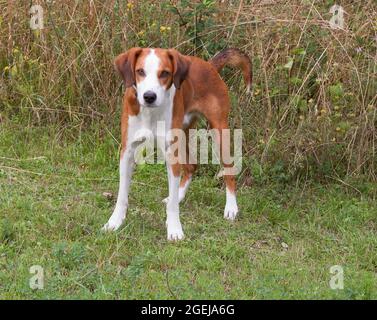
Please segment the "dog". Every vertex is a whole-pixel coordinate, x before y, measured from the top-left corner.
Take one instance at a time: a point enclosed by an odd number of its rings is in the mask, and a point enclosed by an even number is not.
[[[115,67],[123,78],[125,89],[121,119],[121,149],[119,170],[120,178],[118,195],[115,208],[107,223],[101,228],[105,231],[117,230],[122,224],[125,218],[128,205],[128,197],[132,173],[135,164],[134,155],[135,150],[140,140],[140,134],[144,129],[156,135],[157,121],[165,121],[166,130],[175,129],[182,129],[187,136],[189,129],[195,128],[198,117],[202,115],[206,118],[211,128],[221,131],[228,128],[228,117],[230,109],[230,101],[227,86],[218,73],[226,65],[240,68],[248,91],[250,91],[252,80],[252,67],[250,58],[238,49],[230,48],[222,51],[209,61],[193,56],[183,55],[174,49],[148,48],[132,48],[115,58]],[[183,239],[184,235],[179,216],[179,204],[184,198],[197,165],[177,162],[167,162],[169,193],[165,200],[167,217],[166,223],[168,240],[174,241]],[[226,187],[226,203],[224,211],[224,217],[229,220],[234,220],[238,212],[236,197],[236,183],[234,174],[224,175]],[[174,140],[168,135],[156,138],[163,139],[168,144],[164,151],[166,156],[169,154],[169,146]],[[224,147],[222,139],[218,137],[217,142],[220,148]],[[222,161],[224,168],[231,166]]]

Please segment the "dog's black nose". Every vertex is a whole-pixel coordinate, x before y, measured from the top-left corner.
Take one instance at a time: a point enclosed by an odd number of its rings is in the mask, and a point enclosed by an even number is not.
[[[147,102],[148,104],[152,104],[156,100],[157,96],[154,92],[150,91],[148,91],[144,93],[143,97],[146,103]]]

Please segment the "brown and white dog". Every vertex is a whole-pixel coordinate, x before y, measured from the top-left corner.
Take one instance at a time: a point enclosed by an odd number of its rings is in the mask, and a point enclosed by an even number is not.
[[[103,230],[109,231],[118,229],[124,221],[128,205],[128,196],[132,172],[135,163],[134,152],[144,128],[156,135],[157,121],[165,121],[166,131],[173,129],[182,129],[187,135],[189,129],[195,128],[197,118],[200,114],[207,119],[211,128],[221,130],[228,129],[228,117],[230,109],[230,101],[227,87],[218,72],[226,65],[241,68],[249,92],[252,79],[251,62],[248,56],[236,49],[225,49],[208,62],[197,57],[183,55],[174,49],[133,48],[115,58],[115,65],[123,78],[126,89],[124,94],[121,121],[121,135],[122,147],[120,159],[120,179],[118,196],[115,209],[108,222],[104,225]],[[184,197],[192,178],[196,164],[167,163],[169,194],[166,199],[167,207],[167,234],[168,240],[181,240],[184,236],[179,216],[179,203]],[[238,208],[236,200],[236,184],[234,175],[228,173],[224,178],[226,186],[226,204],[223,217],[230,220],[234,220],[238,212]],[[168,144],[165,154],[169,152],[168,148],[172,141],[168,136],[162,137],[157,135],[157,139],[164,139]],[[221,137],[218,141],[221,150],[223,146]],[[230,166],[223,161],[224,167]]]

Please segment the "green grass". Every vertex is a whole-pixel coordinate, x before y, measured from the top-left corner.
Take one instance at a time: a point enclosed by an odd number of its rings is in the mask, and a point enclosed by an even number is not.
[[[0,140],[0,299],[44,298],[121,299],[206,299],[293,299],[297,298],[338,299],[377,299],[377,236],[377,208],[374,185],[352,186],[361,190],[361,195],[352,188],[342,184],[323,185],[313,184],[296,186],[267,184],[244,188],[239,191],[240,217],[234,224],[224,220],[222,214],[225,203],[225,194],[221,183],[202,169],[202,174],[194,179],[186,199],[181,206],[181,217],[186,237],[181,243],[166,242],[165,209],[161,201],[167,194],[167,181],[164,165],[138,167],[134,176],[127,219],[123,229],[114,233],[101,233],[100,229],[110,216],[116,199],[107,199],[102,193],[110,192],[116,195],[118,180],[118,145],[107,130],[94,129],[77,135],[71,131],[53,128],[25,128],[21,126],[1,124]],[[40,264],[45,270],[45,287],[42,291],[29,289],[29,267]],[[344,290],[331,290],[329,286],[330,275],[329,268],[333,265],[342,265],[344,269]]]

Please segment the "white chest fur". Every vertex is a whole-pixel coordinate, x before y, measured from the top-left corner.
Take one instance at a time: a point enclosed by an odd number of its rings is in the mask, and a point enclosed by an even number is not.
[[[164,100],[167,102],[163,105],[158,107],[151,107],[141,106],[139,114],[135,116],[129,116],[128,123],[128,127],[127,144],[130,145],[137,141],[141,142],[144,139],[153,137],[155,141],[158,139],[166,139],[166,135],[171,128],[172,121],[173,105],[173,101],[175,93],[175,89],[174,84],[168,91],[168,99]]]

